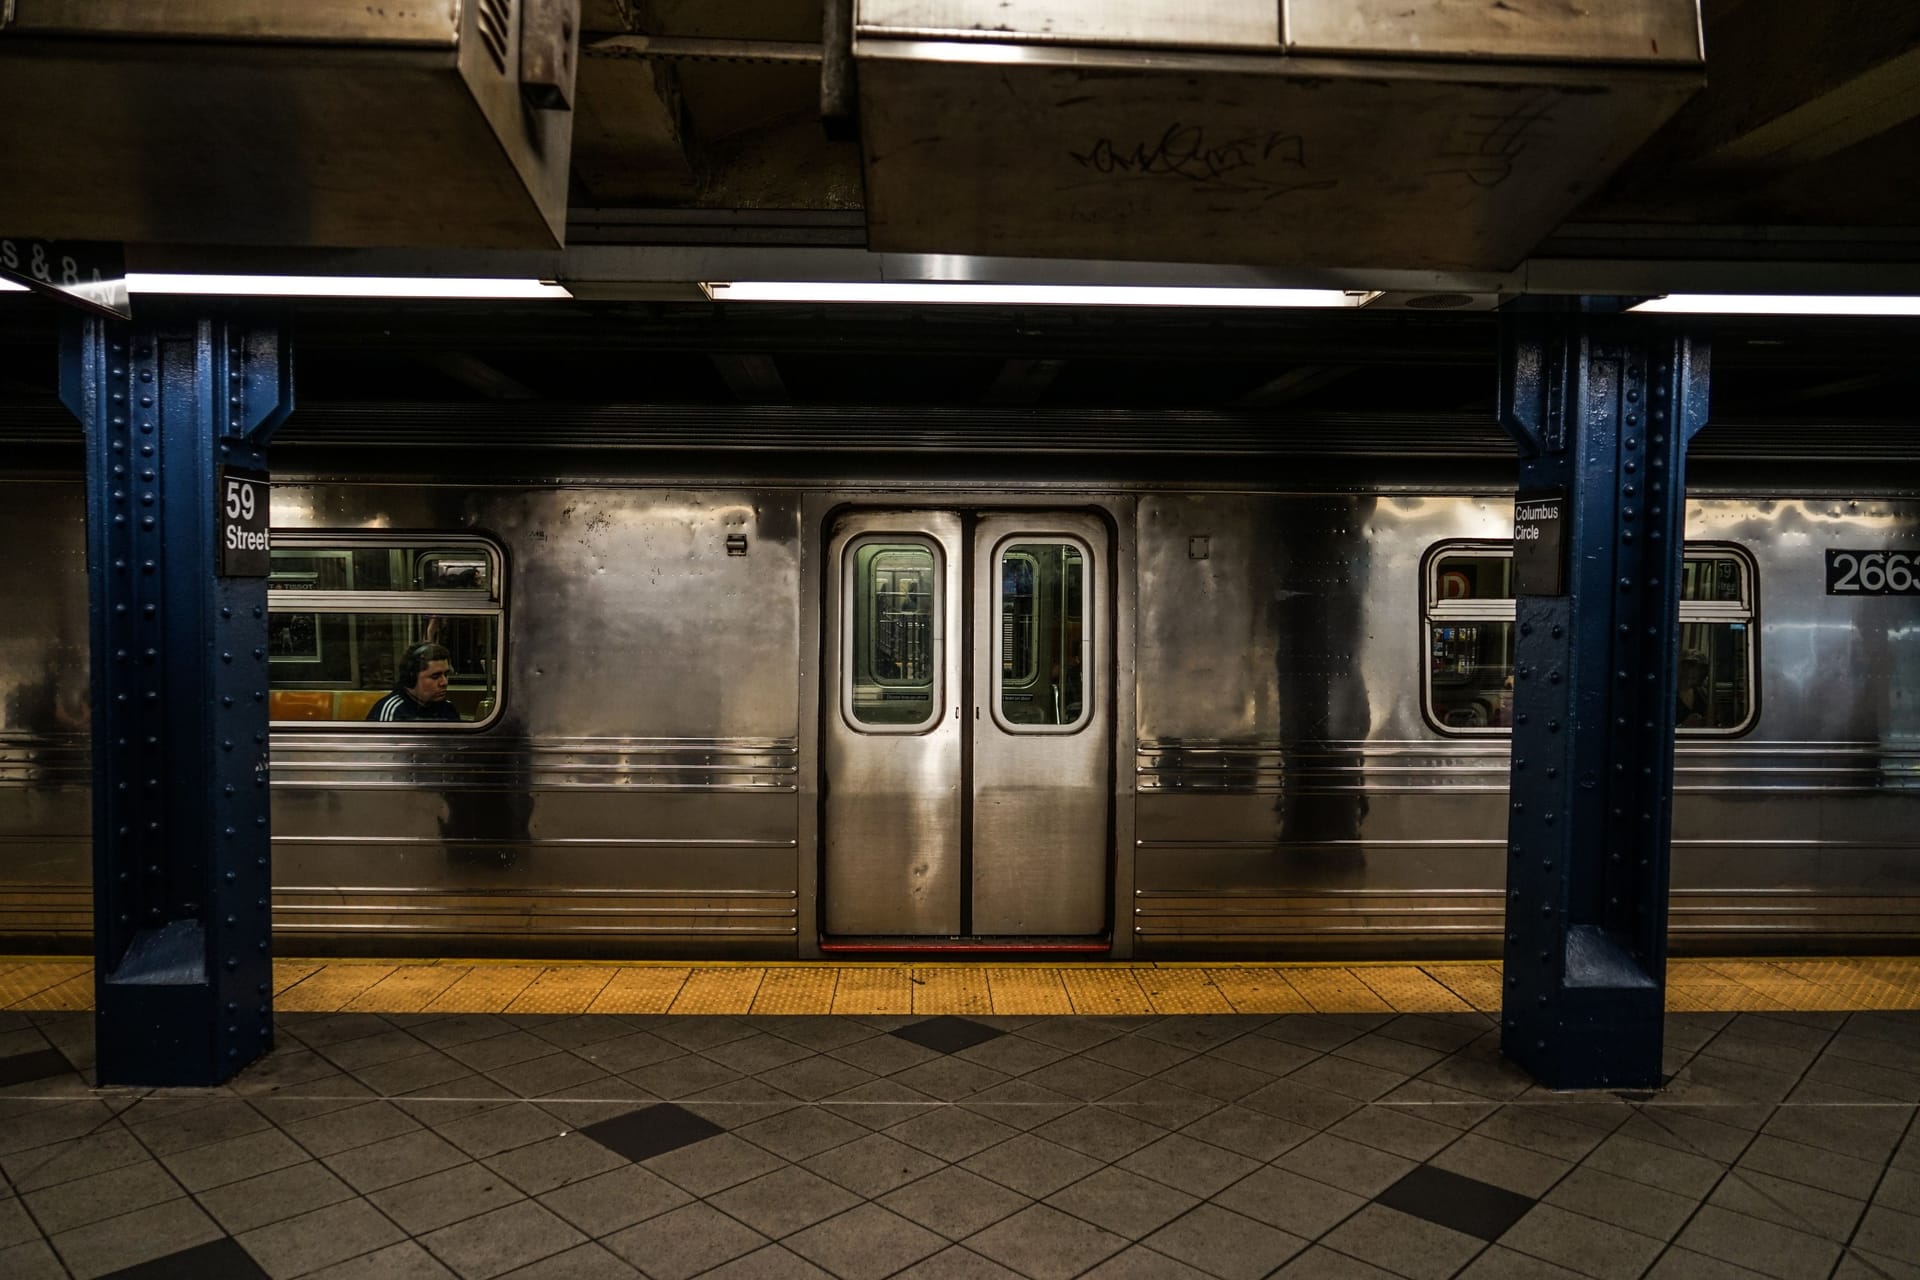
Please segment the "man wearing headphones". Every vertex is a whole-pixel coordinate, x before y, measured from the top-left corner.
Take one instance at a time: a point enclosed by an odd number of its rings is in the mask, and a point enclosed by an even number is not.
[[[449,650],[435,642],[413,645],[403,656],[394,690],[374,705],[365,719],[377,722],[437,721],[459,722],[462,717],[448,698],[451,671]]]

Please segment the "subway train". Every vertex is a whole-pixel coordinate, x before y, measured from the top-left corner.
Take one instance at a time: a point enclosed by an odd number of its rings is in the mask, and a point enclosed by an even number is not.
[[[1174,432],[1047,450],[1012,433],[970,455],[956,434],[933,453],[734,446],[702,427],[708,449],[605,448],[599,439],[494,448],[470,418],[434,437],[371,430],[276,451],[269,631],[275,930],[283,953],[763,958],[984,952],[1151,958],[1497,955],[1501,921],[1514,607],[1510,570],[1514,465],[1496,431],[1450,458],[1382,428],[1277,449],[1270,440],[1195,458]],[[1920,921],[1920,509],[1908,467],[1812,462],[1803,441],[1768,463],[1750,439],[1716,449],[1710,426],[1689,470],[1670,919],[1675,951],[1719,954],[1912,949]],[[0,931],[12,947],[86,949],[89,909],[86,531],[76,449],[0,474],[0,545],[38,548],[0,564]],[[458,722],[389,724],[365,718],[418,644],[445,650]],[[814,427],[817,445],[858,429],[845,421]]]

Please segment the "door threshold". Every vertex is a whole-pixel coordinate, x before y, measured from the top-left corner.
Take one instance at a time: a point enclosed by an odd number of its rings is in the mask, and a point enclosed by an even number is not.
[[[976,938],[956,937],[941,938],[906,936],[821,940],[818,948],[824,953],[979,955],[1086,954],[1103,956],[1112,950],[1111,940],[1067,937]]]

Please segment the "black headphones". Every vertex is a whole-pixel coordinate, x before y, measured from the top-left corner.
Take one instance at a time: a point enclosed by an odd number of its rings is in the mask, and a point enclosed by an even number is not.
[[[449,651],[442,645],[431,642],[424,642],[415,645],[405,652],[399,667],[398,687],[409,690],[415,687],[421,674],[431,662],[449,660]]]

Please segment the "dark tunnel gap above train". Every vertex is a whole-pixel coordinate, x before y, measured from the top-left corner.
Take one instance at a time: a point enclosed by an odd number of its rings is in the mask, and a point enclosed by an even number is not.
[[[1493,414],[1499,318],[1491,314],[1218,312],[1175,309],[767,306],[748,309],[686,304],[563,304],[550,307],[299,302],[292,307],[298,399],[303,406],[409,402],[472,405],[892,406],[990,410],[1057,409],[1221,410],[1285,421],[1297,413]],[[1920,319],[1721,317],[1703,322],[1713,336],[1713,411],[1716,421],[1912,422],[1920,375]],[[49,401],[56,393],[58,322],[53,306],[29,295],[0,295],[0,411]]]

